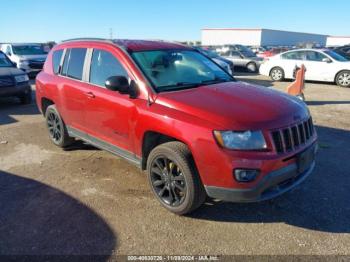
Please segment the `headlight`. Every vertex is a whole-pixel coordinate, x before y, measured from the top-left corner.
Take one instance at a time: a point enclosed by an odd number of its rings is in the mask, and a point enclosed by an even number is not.
[[[261,131],[214,131],[214,136],[219,145],[223,147],[228,149],[243,150],[261,150],[267,148],[266,142],[263,135]]]
[[[24,82],[25,82],[29,81],[29,79],[28,75],[17,75],[16,77],[15,75],[15,79],[17,83]]]

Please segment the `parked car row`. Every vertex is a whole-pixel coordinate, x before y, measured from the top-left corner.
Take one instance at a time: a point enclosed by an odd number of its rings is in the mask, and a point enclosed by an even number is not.
[[[47,56],[47,52],[42,44],[28,43],[8,43],[6,44],[1,44],[0,50],[7,55],[10,60],[20,69],[25,72],[30,76],[34,76],[42,70],[45,60]]]
[[[14,96],[19,98],[22,104],[27,104],[31,102],[32,98],[31,92],[31,88],[29,84],[29,78],[27,74],[21,70],[17,68],[15,64],[0,50],[0,97],[5,97]]]

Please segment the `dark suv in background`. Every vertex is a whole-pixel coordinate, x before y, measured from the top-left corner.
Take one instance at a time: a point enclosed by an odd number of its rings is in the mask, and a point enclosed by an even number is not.
[[[32,99],[31,88],[29,83],[29,79],[28,75],[21,70],[17,68],[15,64],[2,52],[0,50],[0,97],[7,97],[14,96],[19,98],[22,104],[26,104],[31,103]]]

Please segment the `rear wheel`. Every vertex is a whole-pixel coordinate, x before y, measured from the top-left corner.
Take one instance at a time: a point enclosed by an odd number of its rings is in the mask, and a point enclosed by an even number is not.
[[[174,213],[181,215],[189,213],[199,207],[205,201],[206,195],[205,191],[196,168],[190,151],[186,145],[180,142],[168,142],[153,149],[148,158],[147,167],[148,179],[152,190],[158,200],[165,208]]]
[[[73,143],[74,139],[69,136],[67,131],[66,126],[57,110],[55,105],[50,105],[46,110],[45,115],[47,127],[49,132],[49,136],[52,142],[56,145],[63,148],[68,146]]]
[[[284,73],[283,69],[279,67],[277,67],[273,68],[270,72],[270,76],[272,80],[277,81],[282,81],[284,78]]]
[[[345,87],[350,87],[350,71],[346,70],[347,71],[342,71],[337,74],[336,79],[336,83],[338,86]]]

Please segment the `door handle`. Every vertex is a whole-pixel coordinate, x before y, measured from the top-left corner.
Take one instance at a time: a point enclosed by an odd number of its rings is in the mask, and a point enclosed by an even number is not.
[[[95,98],[95,96],[93,92],[86,92],[86,96],[89,98]]]

